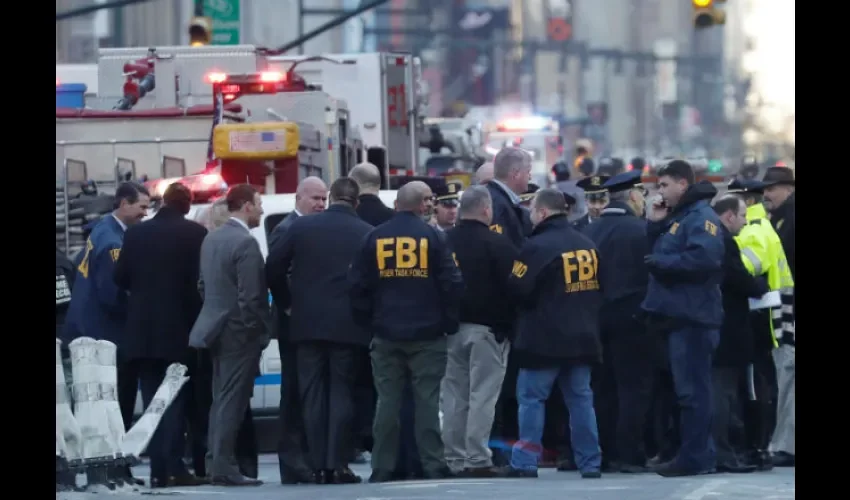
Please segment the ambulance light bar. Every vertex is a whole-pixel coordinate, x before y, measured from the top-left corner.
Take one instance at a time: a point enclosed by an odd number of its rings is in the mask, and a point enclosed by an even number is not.
[[[194,203],[199,203],[210,199],[226,191],[228,187],[219,173],[207,173],[178,177],[158,179],[146,182],[145,185],[149,190],[152,197],[161,198],[168,187],[175,182],[179,182],[187,186],[193,194]]]
[[[539,131],[552,129],[552,120],[539,116],[526,116],[528,117],[511,118],[503,120],[497,125],[498,130],[503,131]]]
[[[206,80],[225,97],[226,102],[231,101],[242,95],[273,94],[287,90],[287,77],[284,73],[273,71],[266,71],[249,74],[228,74],[217,72],[211,72],[206,75]]]

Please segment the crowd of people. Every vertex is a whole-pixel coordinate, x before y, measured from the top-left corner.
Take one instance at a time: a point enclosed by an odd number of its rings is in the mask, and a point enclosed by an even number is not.
[[[186,363],[191,380],[165,414],[149,446],[152,487],[201,485],[248,486],[259,484],[250,403],[261,354],[273,337],[278,340],[282,371],[278,445],[281,483],[351,484],[363,481],[348,465],[363,450],[371,452],[371,482],[458,477],[537,477],[541,464],[554,458],[559,471],[577,470],[583,478],[599,478],[603,472],[654,472],[667,477],[762,470],[794,464],[794,178],[790,169],[770,168],[762,181],[734,181],[722,196],[713,185],[696,181],[693,169],[686,161],[672,160],[658,171],[657,195],[650,198],[639,170],[610,176],[588,175],[580,181],[589,211],[575,222],[569,216],[579,200],[555,186],[541,189],[531,184],[531,156],[521,148],[505,148],[478,172],[478,183],[461,192],[458,185],[414,178],[399,188],[393,209],[378,198],[382,178],[376,166],[364,162],[328,188],[320,178],[305,178],[297,188],[295,210],[269,232],[267,256],[250,232],[263,220],[263,196],[250,184],[234,185],[196,221],[187,219],[193,194],[180,182],[168,186],[156,216],[142,223],[151,200],[144,187],[128,182],[117,187],[114,213],[97,224],[73,265],[57,252],[57,336],[67,342],[81,336],[110,340],[118,345],[118,397],[126,427],[131,425],[138,387],[147,407],[171,362]],[[192,472],[184,461],[187,435],[192,447]]]

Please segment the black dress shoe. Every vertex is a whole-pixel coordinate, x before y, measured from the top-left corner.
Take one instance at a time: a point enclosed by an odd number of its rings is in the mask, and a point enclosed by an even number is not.
[[[712,474],[717,471],[713,468],[702,470],[688,470],[680,467],[673,463],[669,463],[658,467],[654,470],[657,474],[663,477],[685,477]]]
[[[620,465],[619,472],[629,474],[635,474],[653,472],[650,468],[644,465],[638,465],[624,463]]]
[[[327,475],[326,471],[322,470],[316,470],[312,472],[313,478],[313,484],[333,484],[328,481],[332,478]]]
[[[315,478],[311,470],[304,468],[299,469],[288,467],[283,467],[281,474],[281,483],[289,485],[296,484],[311,484],[315,483]]]
[[[124,479],[126,483],[130,485],[141,486],[145,484],[143,480],[135,478],[132,473],[130,466],[125,466],[125,470]]]
[[[755,472],[758,468],[754,465],[741,463],[737,461],[731,461],[724,463],[718,463],[716,468],[717,472],[728,473],[748,473]]]
[[[211,484],[218,486],[238,487],[243,486],[259,486],[263,484],[263,482],[259,480],[250,478],[240,475],[234,476],[213,476],[211,480]]]
[[[523,470],[514,468],[510,466],[506,466],[499,469],[498,476],[504,478],[538,478],[538,470]]]
[[[424,478],[428,480],[435,480],[453,478],[456,476],[447,466],[443,466],[436,470],[432,471],[428,471],[424,472]]]
[[[611,461],[603,460],[601,466],[601,471],[604,472],[611,473],[619,471],[621,467],[620,463],[616,461]]]
[[[597,479],[602,477],[602,472],[600,471],[586,471],[580,473],[582,478],[585,479]]]
[[[162,477],[151,477],[149,481],[151,489],[156,489],[169,487],[169,482],[168,478]]]
[[[329,478],[329,484],[358,484],[362,482],[362,478],[354,473],[350,468],[346,467],[343,468],[326,472]]]
[[[560,458],[557,463],[557,471],[576,471],[579,469],[575,463],[572,458]]]
[[[392,481],[397,480],[395,475],[393,471],[387,471],[375,469],[370,476],[368,482],[371,483],[383,483]]]
[[[778,452],[772,455],[772,464],[777,467],[795,467],[795,455],[789,453],[783,452]]]
[[[170,476],[168,479],[168,487],[189,487],[205,485],[209,484],[209,481],[205,478],[195,476],[187,472],[174,476]]]
[[[457,474],[457,477],[464,478],[494,478],[499,477],[499,470],[494,467],[475,467],[473,468],[466,468]]]

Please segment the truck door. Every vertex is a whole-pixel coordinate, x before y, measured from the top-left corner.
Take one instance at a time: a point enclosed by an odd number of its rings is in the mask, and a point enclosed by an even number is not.
[[[415,105],[412,58],[409,54],[384,54],[383,59],[384,80],[386,97],[386,135],[387,159],[390,169],[407,170],[414,170],[419,166],[414,163],[415,154],[418,153],[418,144],[414,142],[417,116],[415,110]],[[411,149],[414,144],[417,150]]]

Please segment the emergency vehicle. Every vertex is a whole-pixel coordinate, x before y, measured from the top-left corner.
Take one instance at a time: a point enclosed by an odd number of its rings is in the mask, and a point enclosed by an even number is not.
[[[366,156],[356,130],[351,128],[347,102],[308,85],[292,67],[285,72],[271,70],[268,59],[252,45],[228,47],[182,47],[101,49],[98,64],[98,96],[89,99],[86,108],[56,108],[56,174],[58,184],[94,180],[103,192],[127,179],[173,179],[200,173],[192,182],[249,182],[267,194],[293,192],[301,178],[315,174],[330,183]]]
[[[485,152],[492,158],[504,147],[519,147],[530,153],[532,157],[532,181],[539,185],[546,185],[551,166],[562,159],[564,151],[562,139],[557,121],[544,117],[531,115],[525,116],[503,118],[493,123],[489,124],[485,130]]]
[[[425,99],[421,78],[420,60],[407,53],[389,52],[378,53],[329,54],[318,57],[296,56],[272,56],[267,59],[273,67],[286,72],[295,65],[307,84],[347,103],[351,111],[351,125],[359,134],[369,151],[368,160],[388,175],[383,178],[385,189],[389,184],[388,176],[417,175],[419,163],[419,138],[422,133]]]

